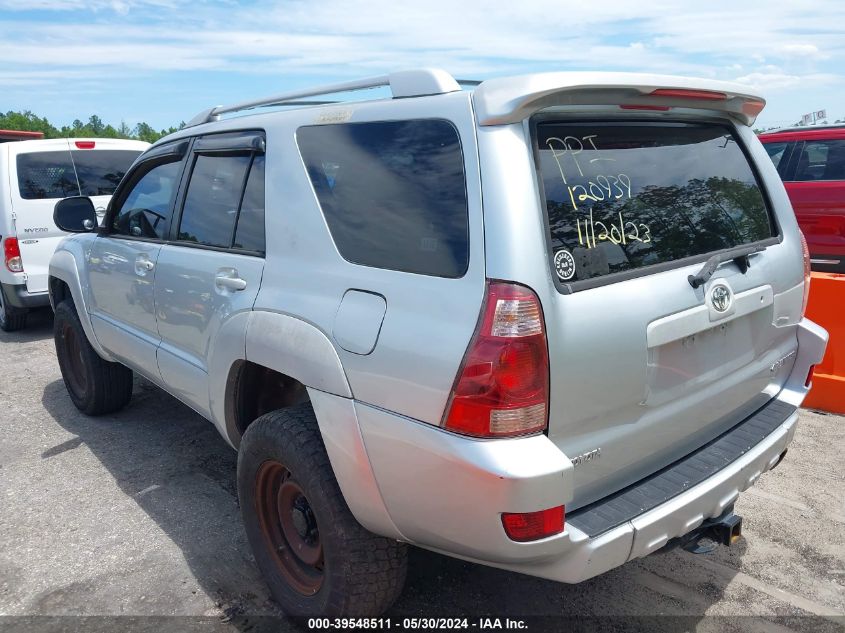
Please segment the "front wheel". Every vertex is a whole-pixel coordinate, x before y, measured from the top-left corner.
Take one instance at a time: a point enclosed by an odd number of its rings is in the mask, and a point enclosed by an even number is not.
[[[393,540],[372,534],[357,522],[346,504],[333,473],[311,405],[305,404],[265,414],[249,426],[241,442],[238,460],[238,491],[245,529],[257,562],[275,599],[288,615],[302,617],[379,616],[392,604],[401,592],[406,575],[407,547]]]
[[[63,301],[56,306],[54,320],[54,337],[57,356],[62,376],[68,392],[75,406],[84,413],[95,416],[114,412],[126,406],[131,398],[133,385],[133,375],[131,370],[121,364],[107,361],[100,357],[89,342],[73,304],[67,301]]]

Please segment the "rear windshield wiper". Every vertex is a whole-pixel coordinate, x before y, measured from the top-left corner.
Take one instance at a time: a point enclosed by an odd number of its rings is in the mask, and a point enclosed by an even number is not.
[[[708,281],[721,263],[732,260],[736,263],[742,274],[745,274],[750,266],[750,255],[755,253],[764,251],[767,247],[758,245],[751,245],[742,247],[735,248],[716,253],[707,260],[701,270],[695,275],[688,275],[688,281],[693,288],[696,289]]]

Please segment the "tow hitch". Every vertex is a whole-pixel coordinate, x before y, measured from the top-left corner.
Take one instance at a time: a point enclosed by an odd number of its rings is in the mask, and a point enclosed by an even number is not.
[[[704,521],[701,526],[687,534],[670,540],[660,551],[668,551],[679,547],[696,554],[702,554],[711,552],[719,545],[731,546],[738,542],[742,534],[742,517],[733,513],[733,505],[720,516]]]

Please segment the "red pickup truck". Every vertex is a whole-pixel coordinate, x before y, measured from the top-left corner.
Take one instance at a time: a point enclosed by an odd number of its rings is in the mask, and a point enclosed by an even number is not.
[[[845,273],[845,124],[828,126],[798,127],[763,133],[759,137],[777,168],[784,183],[800,226],[806,237],[810,251],[812,268],[817,271]]]

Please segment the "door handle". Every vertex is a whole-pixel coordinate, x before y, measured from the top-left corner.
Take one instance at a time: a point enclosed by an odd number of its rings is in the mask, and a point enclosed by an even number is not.
[[[219,288],[231,291],[243,291],[247,286],[247,281],[241,278],[237,275],[237,271],[217,273],[215,280],[215,285]]]
[[[148,259],[146,255],[141,255],[136,258],[135,263],[135,272],[140,276],[144,276],[155,268],[155,263]]]

